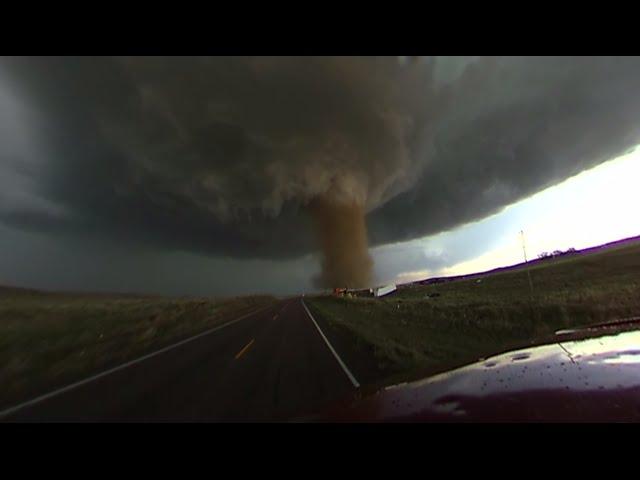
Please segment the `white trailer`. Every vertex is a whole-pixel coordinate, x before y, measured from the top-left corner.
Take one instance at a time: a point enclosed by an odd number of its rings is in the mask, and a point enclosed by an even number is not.
[[[389,285],[381,287],[375,288],[373,291],[375,297],[381,297],[389,294],[396,290],[397,288],[395,284],[391,284],[393,285]]]

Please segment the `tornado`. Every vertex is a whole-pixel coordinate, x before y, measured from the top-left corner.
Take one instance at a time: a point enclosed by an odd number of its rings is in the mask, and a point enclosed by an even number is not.
[[[365,288],[371,286],[373,261],[368,251],[368,242],[364,208],[358,201],[333,197],[331,194],[324,194],[314,199],[311,203],[309,208],[314,221],[315,233],[322,256],[322,271],[316,279],[316,286],[324,288]]]

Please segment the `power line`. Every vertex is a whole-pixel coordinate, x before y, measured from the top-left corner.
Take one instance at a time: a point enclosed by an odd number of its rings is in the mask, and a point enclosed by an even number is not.
[[[521,236],[523,252],[525,264],[525,268],[527,273],[530,289],[531,298],[533,301],[534,295],[533,285],[532,281],[526,253],[526,248],[524,232],[522,229],[520,232]]]

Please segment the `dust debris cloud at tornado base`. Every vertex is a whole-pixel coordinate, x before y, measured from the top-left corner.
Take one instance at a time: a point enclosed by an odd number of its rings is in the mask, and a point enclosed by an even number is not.
[[[500,211],[506,206],[629,150],[640,141],[640,58],[576,57],[365,57],[207,57],[64,58],[3,57],[0,66],[0,223],[25,230],[61,234],[89,234],[123,243],[237,259],[283,260],[319,253],[322,270],[315,277],[318,287],[370,287],[376,280],[368,247],[405,241],[445,231]]]

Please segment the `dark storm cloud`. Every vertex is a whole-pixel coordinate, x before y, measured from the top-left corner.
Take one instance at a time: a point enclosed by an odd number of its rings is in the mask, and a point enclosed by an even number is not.
[[[13,226],[46,231],[79,231],[154,244],[160,247],[244,257],[277,258],[297,256],[317,249],[306,205],[328,191],[365,206],[370,239],[374,245],[405,240],[449,229],[485,216],[521,198],[621,153],[640,141],[640,58],[504,58],[399,60],[395,58],[124,58],[5,58],[0,61],[0,188],[0,220]]]
[[[310,256],[288,261],[276,260],[238,260],[181,252],[151,251],[143,245],[120,244],[99,238],[89,240],[81,235],[68,236],[14,229],[0,225],[0,286],[9,285],[51,290],[79,290],[174,295],[197,295],[210,296],[258,293],[286,294],[301,293],[311,288],[309,272],[318,268]]]

